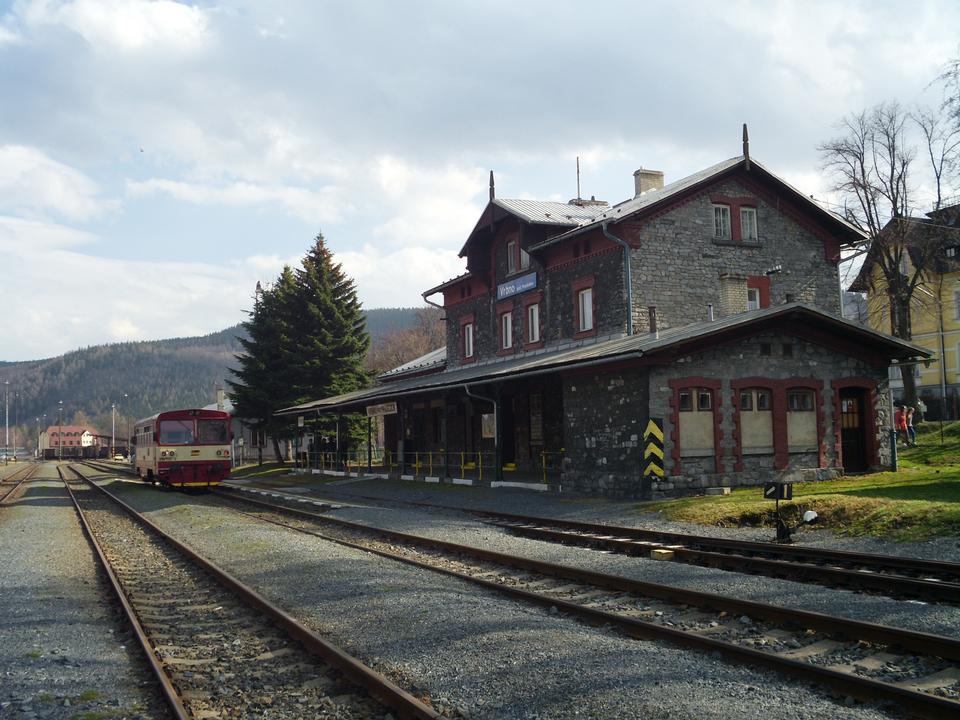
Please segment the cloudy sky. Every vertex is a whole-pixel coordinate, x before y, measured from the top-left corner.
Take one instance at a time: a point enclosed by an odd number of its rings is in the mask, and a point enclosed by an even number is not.
[[[845,114],[887,100],[938,105],[941,91],[929,84],[958,49],[960,2],[706,2],[422,1],[227,0],[191,3],[159,0],[0,0],[0,360],[37,359],[91,344],[211,333],[244,319],[256,281],[272,281],[284,263],[296,264],[321,230],[368,307],[419,305],[421,291],[463,270],[456,253],[486,202],[488,170],[495,170],[498,196],[566,200],[576,195],[575,157],[581,157],[583,194],[617,202],[632,196],[632,172],[640,166],[664,170],[668,182],[740,153],[741,123],[749,122],[752,155],[803,190],[825,199],[829,189],[816,149]]]

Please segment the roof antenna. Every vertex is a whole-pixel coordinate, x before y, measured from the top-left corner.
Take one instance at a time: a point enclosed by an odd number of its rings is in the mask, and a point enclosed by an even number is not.
[[[743,153],[745,170],[750,171],[749,141],[747,124],[743,122]]]
[[[494,175],[492,169],[489,176],[489,197],[490,201],[494,200],[495,196],[495,190]]]
[[[580,201],[581,199],[580,172],[579,157],[580,156],[576,156],[576,166],[577,188],[577,200]]]

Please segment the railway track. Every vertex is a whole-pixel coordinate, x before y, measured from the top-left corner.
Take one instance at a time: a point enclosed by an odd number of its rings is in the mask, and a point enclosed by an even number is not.
[[[661,559],[747,574],[767,576],[894,597],[960,605],[960,563],[887,555],[870,554],[722,538],[499,512],[474,510],[438,504],[396,500],[388,502],[442,510],[463,512],[519,536],[574,546],[647,557],[657,554]],[[383,502],[383,498],[359,495],[354,497]],[[276,493],[269,487],[262,490]]]
[[[35,477],[39,471],[41,465],[33,463],[18,469],[5,478],[0,483],[0,506],[13,498],[23,485]]]
[[[923,718],[960,718],[960,642],[956,639],[702,593],[508,555],[358,524],[241,495],[237,491],[220,489],[214,495],[242,501],[242,512],[298,531],[469,581],[494,591],[596,624],[618,629],[630,637],[663,640],[824,685],[836,694],[873,702],[890,703],[900,711]]]
[[[60,469],[85,530],[105,568],[176,718],[200,719],[249,717],[359,719],[409,718],[439,720],[440,714],[303,626],[248,587],[169,536],[145,518],[91,481],[75,466]]]

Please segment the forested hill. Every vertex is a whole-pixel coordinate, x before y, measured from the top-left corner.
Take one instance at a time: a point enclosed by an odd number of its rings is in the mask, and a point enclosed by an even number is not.
[[[37,418],[47,414],[47,425],[56,423],[58,401],[63,400],[65,421],[90,422],[103,432],[110,433],[111,403],[116,403],[118,415],[126,420],[144,417],[164,409],[207,405],[216,401],[216,387],[223,387],[236,363],[235,356],[242,348],[237,338],[245,331],[238,325],[206,336],[102,345],[82,349],[49,359],[14,363],[0,362],[0,382],[10,381],[10,425],[18,424],[33,433]],[[416,309],[373,309],[366,312],[369,332],[374,339],[413,325],[416,320]]]

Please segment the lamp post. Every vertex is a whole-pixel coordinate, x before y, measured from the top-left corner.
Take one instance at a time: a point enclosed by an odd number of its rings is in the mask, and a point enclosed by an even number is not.
[[[16,462],[18,444],[19,414],[19,410],[21,395],[19,391],[15,393],[15,407],[14,405],[15,412],[14,435],[14,459]]]
[[[5,416],[5,433],[4,456],[5,463],[9,452],[9,381],[5,379],[4,384]]]
[[[110,452],[109,459],[112,460],[115,454],[115,403],[111,403],[112,424],[111,431],[111,439]]]
[[[62,444],[63,408],[63,402],[61,399],[58,403],[58,418],[59,416],[58,424],[58,462],[62,461]]]
[[[125,415],[125,436],[124,445],[126,450],[125,455],[129,461],[130,458],[130,447],[129,424],[129,417]],[[128,412],[126,402],[129,394],[125,393],[123,394],[124,412]]]

